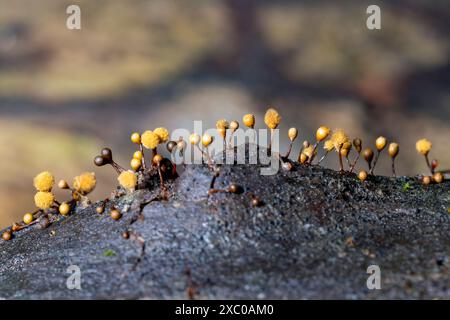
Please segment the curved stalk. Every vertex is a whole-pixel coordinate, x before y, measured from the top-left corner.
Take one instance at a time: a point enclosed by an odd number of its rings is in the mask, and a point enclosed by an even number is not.
[[[293,141],[291,141],[287,152],[285,156],[283,158],[287,159],[289,156],[291,152],[293,144]]]
[[[435,171],[431,165],[429,159],[428,154],[426,154],[425,157],[426,162],[427,166],[429,169],[432,175],[436,172]]]

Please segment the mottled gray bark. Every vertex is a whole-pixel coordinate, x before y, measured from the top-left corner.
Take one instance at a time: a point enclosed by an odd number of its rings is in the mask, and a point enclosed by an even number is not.
[[[235,182],[243,187],[244,194],[217,193],[205,200],[212,174],[206,166],[187,167],[184,173],[170,187],[172,195],[169,201],[154,201],[142,206],[159,193],[159,189],[141,191],[112,200],[124,212],[122,220],[113,221],[106,212],[102,215],[97,214],[94,206],[81,210],[43,230],[32,229],[18,232],[12,241],[0,243],[0,298],[50,298],[98,298],[186,298],[190,295],[196,298],[294,298],[450,298],[450,250],[449,229],[450,182],[425,187],[407,178],[371,177],[363,184],[354,176],[316,167],[295,166],[292,172],[281,171],[275,176],[260,176],[258,166],[223,166],[215,185],[220,188]],[[381,290],[367,290],[367,267],[376,264],[381,268]],[[69,290],[66,286],[69,265],[78,265],[81,271],[81,290]],[[259,207],[252,207],[251,193],[265,202]],[[126,230],[131,230],[131,239],[124,239],[121,233]],[[407,181],[411,188],[404,188]]]

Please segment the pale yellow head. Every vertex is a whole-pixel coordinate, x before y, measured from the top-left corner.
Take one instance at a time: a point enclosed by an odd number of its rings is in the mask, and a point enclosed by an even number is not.
[[[148,149],[155,149],[161,141],[159,135],[150,130],[146,130],[141,136],[141,142],[144,147]]]
[[[281,121],[281,117],[277,111],[273,108],[269,108],[266,112],[264,117],[264,121],[268,128],[272,129],[276,129],[280,123]]]
[[[416,142],[416,148],[417,152],[423,155],[427,155],[431,149],[432,148],[432,144],[429,140],[425,139],[421,139]]]
[[[37,191],[51,191],[55,181],[53,176],[50,172],[46,171],[44,171],[35,176],[33,181],[34,187],[35,187]]]
[[[298,134],[298,129],[293,127],[294,128],[290,128],[288,132],[288,136],[291,142],[292,142],[297,138]]]
[[[124,171],[117,178],[120,185],[124,188],[130,191],[132,191],[135,189],[137,182],[137,178],[135,173],[131,171]]]

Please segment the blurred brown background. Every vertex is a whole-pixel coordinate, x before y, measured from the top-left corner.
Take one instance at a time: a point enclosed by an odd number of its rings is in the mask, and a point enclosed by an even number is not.
[[[300,139],[312,139],[316,127],[325,124],[333,128],[344,127],[352,137],[360,136],[367,146],[381,133],[401,144],[401,151],[398,160],[398,174],[414,174],[425,171],[423,159],[415,154],[414,143],[417,138],[428,137],[434,144],[432,155],[438,157],[443,167],[450,167],[449,139],[450,97],[450,8],[447,0],[321,1],[207,0],[203,1],[139,0],[72,1],[50,0],[0,0],[0,226],[6,226],[34,207],[32,177],[41,170],[51,170],[58,177],[70,180],[74,175],[87,170],[97,172],[99,183],[92,199],[106,197],[116,183],[112,168],[94,168],[92,160],[102,146],[111,146],[120,163],[127,164],[133,148],[128,134],[162,125],[172,129],[180,127],[191,129],[193,120],[205,120],[211,127],[218,117],[241,120],[243,113],[255,112],[260,125],[267,105],[274,105],[283,116],[282,131],[296,125],[300,131]],[[366,9],[369,4],[378,4],[382,10],[382,30],[372,32],[366,28]],[[71,31],[66,28],[66,6],[77,3],[81,7],[82,31]],[[389,160],[383,157],[379,173],[388,173]],[[337,167],[336,159],[332,158],[328,165]],[[64,199],[67,195],[59,193],[59,198]]]

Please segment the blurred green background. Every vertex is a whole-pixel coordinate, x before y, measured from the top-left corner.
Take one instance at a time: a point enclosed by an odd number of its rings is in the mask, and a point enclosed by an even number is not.
[[[4,227],[34,208],[32,177],[41,170],[52,170],[58,179],[69,179],[84,171],[95,171],[99,181],[93,200],[106,197],[117,183],[112,168],[95,168],[91,160],[103,146],[111,146],[118,161],[126,165],[134,148],[129,141],[129,133],[161,126],[192,129],[192,120],[203,120],[212,127],[217,118],[240,119],[244,113],[253,112],[258,115],[257,124],[262,125],[262,115],[269,104],[275,106],[283,116],[281,131],[295,125],[300,131],[300,140],[312,139],[315,128],[323,124],[335,128],[344,127],[352,137],[360,136],[365,144],[373,145],[374,138],[381,134],[400,143],[398,174],[417,174],[425,171],[424,160],[414,152],[415,139],[427,137],[434,142],[432,157],[438,157],[443,167],[450,167],[449,139],[450,99],[450,7],[447,0],[405,0],[375,1],[382,8],[382,30],[372,32],[366,28],[366,7],[374,1],[322,1],[207,0],[203,1],[137,0],[62,1],[58,0],[0,0],[0,226]],[[81,8],[82,30],[76,31],[66,29],[66,6],[77,3]],[[381,158],[379,173],[388,174],[389,159]],[[327,165],[337,168],[338,164],[333,156]],[[61,200],[69,195],[57,193]]]

